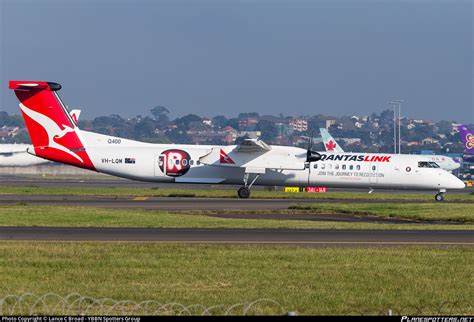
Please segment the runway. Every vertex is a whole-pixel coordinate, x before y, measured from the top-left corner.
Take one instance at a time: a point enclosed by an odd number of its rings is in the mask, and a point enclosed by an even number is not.
[[[296,245],[311,247],[379,247],[402,246],[423,246],[444,247],[455,246],[474,247],[474,231],[418,230],[327,230],[301,229],[153,229],[139,228],[65,228],[43,227],[0,227],[0,241],[108,241],[204,244],[263,244]],[[208,211],[207,216],[244,219],[301,220],[408,224],[426,222],[395,218],[384,218],[346,214],[277,213],[267,214],[257,213],[262,210],[275,211],[286,210],[292,205],[298,203],[420,203],[420,201],[398,200],[379,200],[367,198],[362,200],[354,199],[265,199],[209,198],[109,196],[0,194],[0,205],[12,205],[22,203],[34,205],[86,206],[108,208],[177,211],[188,213],[195,210]],[[13,180],[9,183],[20,186],[56,186],[113,187],[118,185],[128,187],[152,187],[157,185],[124,180],[97,180],[80,182],[76,180],[54,180]],[[181,188],[205,188],[194,185]],[[430,224],[445,224],[445,222],[430,222]],[[218,188],[231,189],[235,187],[227,186]],[[206,188],[215,188],[209,184]]]
[[[8,175],[0,175],[0,181],[2,185],[15,186],[56,187],[64,188],[69,187],[114,188],[114,187],[133,188],[162,188],[191,189],[205,189],[230,190],[237,191],[240,186],[236,185],[193,184],[191,183],[173,183],[143,182],[106,176],[95,178],[80,177],[72,178],[48,178]],[[378,191],[386,193],[411,194],[419,194],[434,193],[434,191],[412,190],[397,190],[383,189]],[[330,188],[329,192],[367,192],[367,189],[355,188]],[[449,194],[467,194],[474,191],[474,187],[467,187],[461,190],[455,190],[449,191]],[[264,190],[265,187],[256,185],[251,189],[256,190]],[[276,187],[277,190],[281,190],[283,187]]]
[[[356,247],[393,246],[457,246],[474,247],[474,231],[430,231],[410,230],[406,231],[390,230],[332,230],[286,229],[157,229],[135,228],[88,228],[0,227],[0,240],[21,241],[115,241],[138,242],[180,243],[193,244],[266,244],[303,245],[315,247],[340,246]]]
[[[36,195],[14,194],[0,194],[0,205],[22,203],[37,205],[53,205],[97,207],[108,208],[166,210],[170,211],[205,210],[213,211],[218,210],[268,210],[275,211],[288,209],[292,204],[311,203],[396,203],[400,204],[421,203],[435,203],[435,201],[393,200],[369,199],[253,199],[223,198],[159,197],[108,196],[60,195]],[[442,203],[471,203],[473,202],[453,201],[445,201]]]

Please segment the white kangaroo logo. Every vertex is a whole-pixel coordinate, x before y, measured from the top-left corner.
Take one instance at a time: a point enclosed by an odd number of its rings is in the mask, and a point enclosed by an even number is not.
[[[46,130],[48,137],[48,146],[62,151],[72,156],[78,160],[83,164],[83,160],[79,156],[62,145],[61,145],[54,141],[55,137],[57,139],[61,138],[65,135],[70,132],[75,132],[72,128],[63,124],[64,129],[61,129],[53,120],[46,116],[42,114],[30,109],[21,103],[19,105],[21,110],[32,119],[40,125]]]

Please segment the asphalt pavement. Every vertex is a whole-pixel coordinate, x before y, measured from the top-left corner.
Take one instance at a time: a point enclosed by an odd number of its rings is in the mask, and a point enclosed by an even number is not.
[[[159,229],[137,228],[69,228],[47,227],[0,227],[0,240],[43,241],[107,241],[176,243],[197,244],[264,244],[303,245],[315,247],[341,246],[354,247],[409,246],[429,246],[442,247],[457,246],[474,247],[474,231],[390,230],[331,230],[299,229]]]

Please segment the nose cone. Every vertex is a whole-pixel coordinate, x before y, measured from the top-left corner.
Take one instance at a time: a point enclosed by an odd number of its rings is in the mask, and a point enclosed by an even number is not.
[[[461,189],[465,188],[465,184],[463,181],[456,177],[452,175],[449,181],[447,189]]]
[[[449,172],[442,170],[438,172],[439,176],[437,182],[438,180],[438,188],[443,189],[461,189],[465,188],[465,186],[464,182]]]

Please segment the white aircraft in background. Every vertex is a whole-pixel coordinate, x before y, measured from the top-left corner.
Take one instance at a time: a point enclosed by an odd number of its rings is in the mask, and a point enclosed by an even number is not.
[[[26,144],[0,144],[0,167],[24,167],[28,166],[42,164],[47,163],[50,161],[35,156],[27,153],[27,149],[33,146]]]
[[[418,158],[419,161],[423,161],[434,162],[439,165],[439,167],[447,171],[452,171],[459,168],[460,164],[453,159],[449,157],[441,155],[409,155],[414,158]],[[336,141],[329,133],[326,128],[320,128],[320,131],[326,151],[329,152],[344,153],[344,151]]]
[[[344,151],[336,141],[329,133],[326,128],[320,128],[320,132],[323,142],[325,149],[327,152],[344,153]]]
[[[39,157],[107,174],[136,180],[158,182],[230,184],[244,184],[238,191],[239,198],[249,198],[252,185],[295,185],[299,186],[322,185],[330,187],[356,187],[374,189],[382,188],[395,189],[426,189],[437,190],[436,199],[441,202],[447,189],[461,189],[465,187],[463,182],[451,174],[443,170],[434,162],[421,162],[409,155],[357,153],[320,153],[295,147],[266,145],[262,140],[249,139],[238,145],[225,146],[203,145],[152,144],[84,131],[79,129],[58,94],[62,86],[56,83],[30,81],[10,81],[9,87],[14,90],[20,102],[20,107],[32,141],[33,147],[28,152]]]

